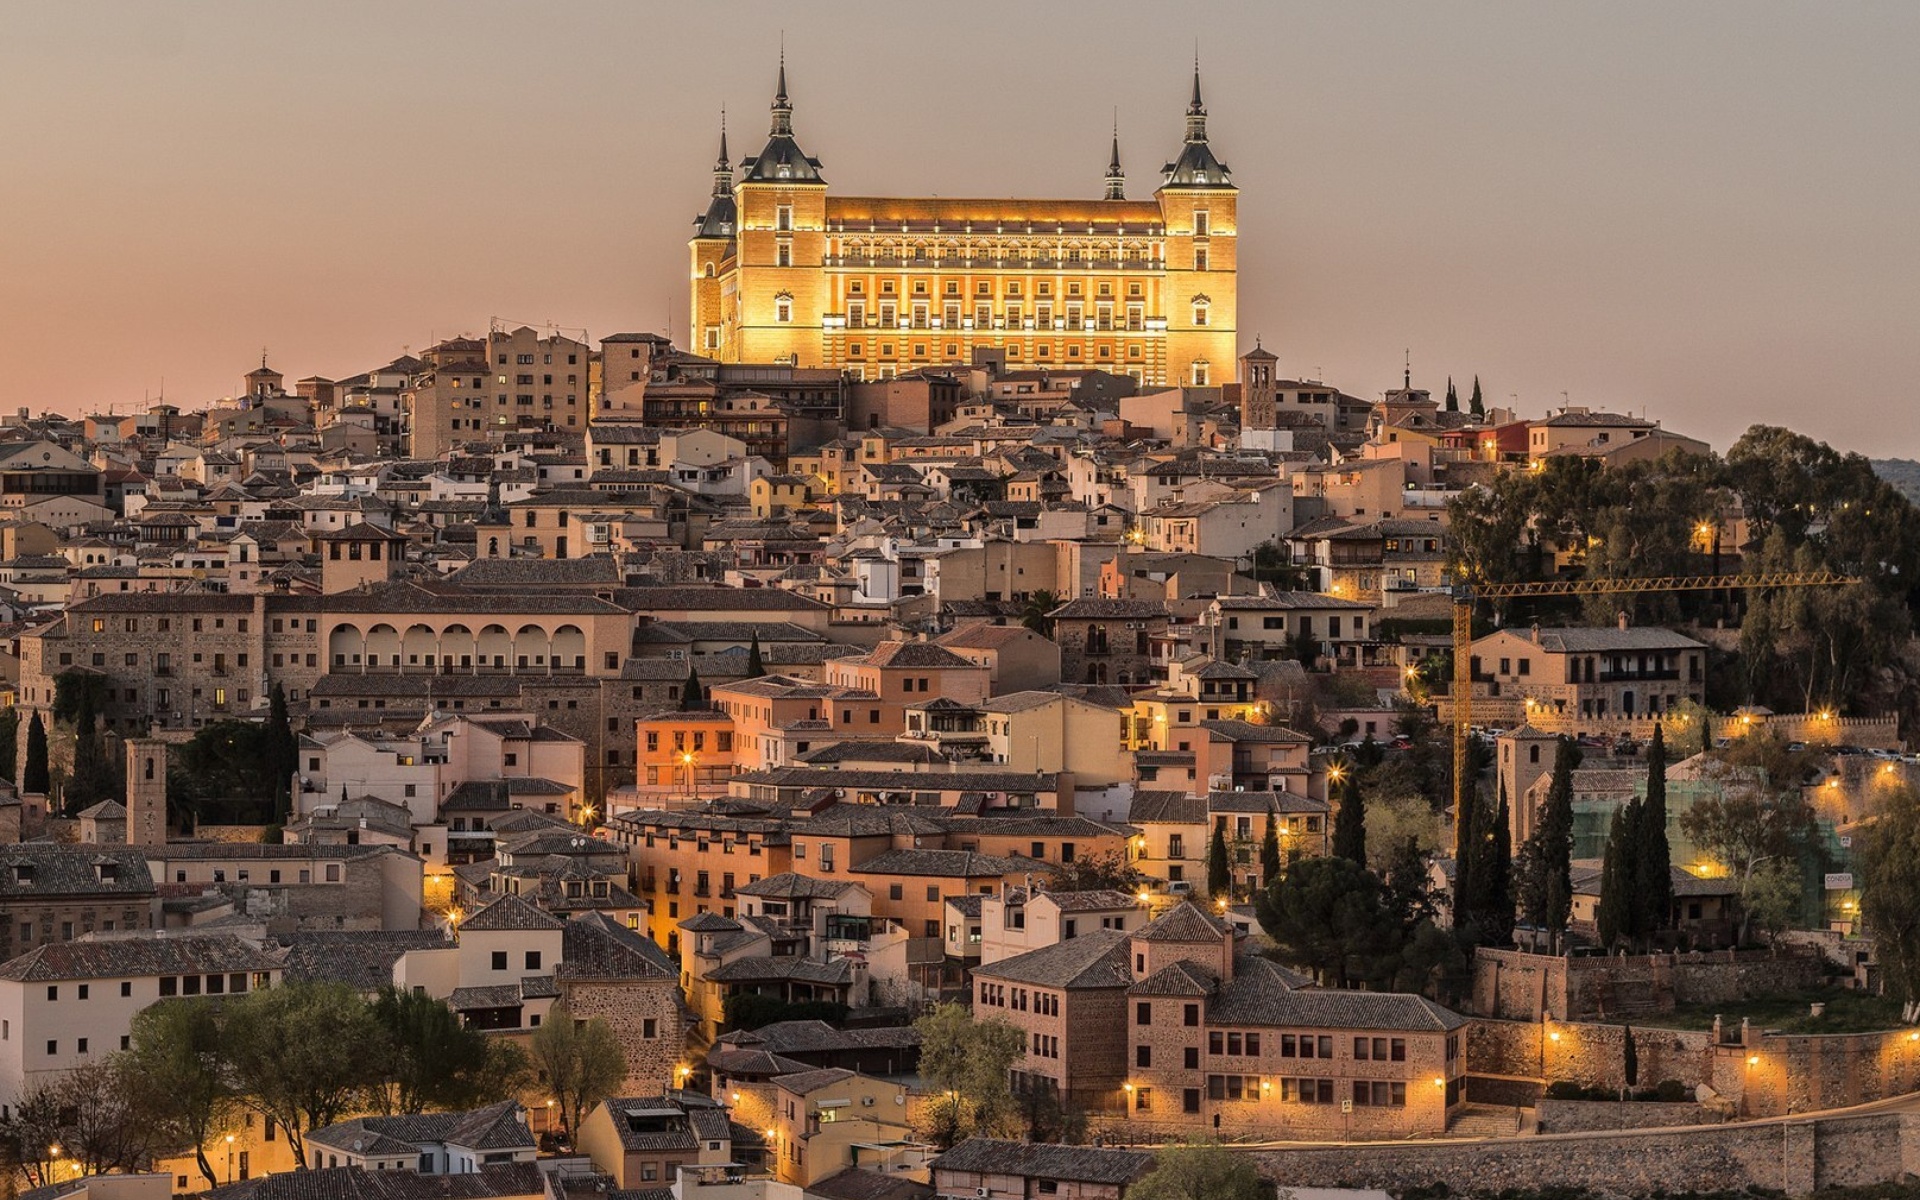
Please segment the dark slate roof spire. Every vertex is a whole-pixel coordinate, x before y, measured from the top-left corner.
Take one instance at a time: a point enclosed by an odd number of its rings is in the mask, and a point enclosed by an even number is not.
[[[824,182],[819,173],[820,161],[806,155],[798,146],[793,134],[792,105],[789,99],[782,48],[776,93],[771,109],[772,118],[768,143],[758,156],[743,161],[744,182],[786,181],[816,183]]]
[[[1105,180],[1106,185],[1105,198],[1109,200],[1125,200],[1124,172],[1121,165],[1117,134],[1117,113],[1116,111],[1110,157]]]
[[[784,60],[784,47],[780,51],[778,81],[776,94],[772,107],[772,136],[791,136],[793,131],[791,122],[792,108],[788,94]]]
[[[1202,95],[1198,56],[1196,49],[1191,97],[1186,116],[1185,142],[1179,159],[1162,167],[1166,186],[1189,187],[1231,187],[1229,168],[1215,157],[1209,145],[1206,123],[1207,112]]]
[[[733,179],[733,175],[728,152],[725,110],[723,106],[721,113],[721,127],[718,156],[715,166],[714,196],[731,195]]]
[[[697,237],[730,239],[734,236],[737,222],[737,209],[733,193],[734,177],[728,153],[724,107],[721,116],[721,131],[718,157],[714,169],[714,178],[709,207],[696,219]]]

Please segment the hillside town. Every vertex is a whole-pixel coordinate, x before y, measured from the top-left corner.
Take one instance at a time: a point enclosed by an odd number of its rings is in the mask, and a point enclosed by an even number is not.
[[[1900,1177],[1865,1152],[1920,1087],[1920,654],[1913,639],[1920,513],[1861,458],[1765,425],[1720,448],[1667,425],[1659,402],[1494,404],[1478,377],[1430,380],[1396,354],[1397,388],[1362,396],[1315,377],[1237,312],[1236,188],[1211,143],[1198,71],[1181,138],[1150,199],[1130,199],[1117,135],[1100,200],[968,201],[839,197],[802,146],[783,61],[765,149],[734,166],[724,137],[691,245],[691,319],[673,335],[495,324],[332,377],[269,353],[235,366],[232,396],[0,419],[0,1163],[20,1196],[140,1200],[870,1200],[1255,1196],[1274,1183],[1372,1196],[1421,1186],[1811,1190]]]

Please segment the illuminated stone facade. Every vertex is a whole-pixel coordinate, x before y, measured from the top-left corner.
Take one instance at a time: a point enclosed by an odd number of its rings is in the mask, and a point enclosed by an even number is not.
[[[1133,376],[1145,385],[1217,385],[1233,376],[1237,312],[1237,190],[1209,145],[1197,70],[1182,148],[1150,200],[1127,200],[1116,138],[1106,176],[1104,200],[1037,200],[843,197],[831,195],[819,163],[796,143],[783,64],[766,148],[733,171],[723,132],[710,203],[691,242],[691,337],[696,351],[725,363],[780,363],[842,370],[859,379],[885,378],[928,365],[971,360],[976,348],[1001,349],[1011,367],[1092,367]]]

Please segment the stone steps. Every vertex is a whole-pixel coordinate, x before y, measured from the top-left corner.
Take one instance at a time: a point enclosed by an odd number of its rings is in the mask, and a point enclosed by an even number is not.
[[[1448,1136],[1468,1138],[1511,1137],[1519,1133],[1521,1126],[1521,1113],[1517,1108],[1471,1105],[1465,1105],[1454,1115],[1449,1124]]]

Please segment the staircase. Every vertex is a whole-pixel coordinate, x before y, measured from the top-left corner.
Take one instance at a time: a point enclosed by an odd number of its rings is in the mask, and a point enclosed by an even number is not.
[[[1521,1111],[1511,1107],[1467,1104],[1462,1106],[1451,1118],[1447,1136],[1454,1138],[1491,1138],[1516,1136],[1521,1130]]]

